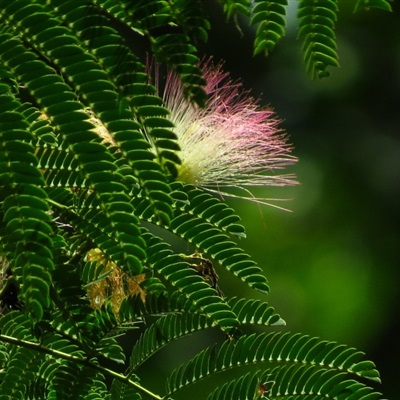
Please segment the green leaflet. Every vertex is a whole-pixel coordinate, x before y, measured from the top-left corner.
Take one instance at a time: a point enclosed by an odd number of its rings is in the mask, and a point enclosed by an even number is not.
[[[172,231],[195,245],[197,249],[208,254],[208,255],[237,276],[247,284],[255,289],[265,292],[269,290],[266,279],[263,275],[262,270],[228,236],[245,237],[244,227],[239,224],[240,218],[223,202],[199,189],[177,183],[173,187],[182,191],[187,194],[188,201],[183,203],[177,202],[177,206],[175,209],[175,217],[170,224],[170,228]]]
[[[202,75],[202,71],[196,64],[200,61],[196,54],[195,56],[196,48],[190,43],[190,39],[186,34],[165,34],[154,39],[153,46],[153,51],[162,62],[164,62],[173,67],[180,77],[183,85],[185,95],[192,100],[196,102],[201,106],[204,106],[207,97],[203,89],[206,83]]]
[[[285,325],[285,323],[277,313],[276,315],[273,307],[269,306],[268,303],[264,302],[260,300],[248,300],[241,298],[237,298],[235,297],[228,300],[228,304],[232,307],[232,311],[237,315],[237,317],[241,324],[255,324],[276,326]]]
[[[211,320],[207,320],[205,316],[200,314],[186,313],[182,314],[178,313],[164,316],[158,319],[149,329],[144,332],[134,346],[130,360],[130,366],[133,371],[155,353],[172,341],[189,334],[210,327],[212,324]]]
[[[372,8],[376,8],[381,9],[387,11],[392,11],[391,3],[387,0],[357,0],[354,9],[355,12],[361,10],[369,10]]]
[[[37,32],[38,25],[30,19],[23,21],[27,28],[35,32],[33,43],[34,47],[40,39],[44,54],[54,58],[62,71],[67,75],[72,87],[81,92],[82,98],[87,99],[95,112],[101,112],[102,122],[115,128],[115,118],[124,118],[117,101],[109,102],[113,99],[118,100],[117,88],[121,86],[117,74],[115,86],[109,81],[107,72],[112,71],[123,61],[117,56],[123,52],[129,54],[116,35],[117,40],[110,52],[112,59],[107,55],[103,55],[103,65],[107,66],[104,72],[102,66],[96,63],[92,56],[87,55],[81,47],[74,43],[78,43],[72,32],[56,25],[60,23],[54,18],[48,18],[41,26],[41,33]],[[86,138],[82,133],[78,136],[72,132],[68,137],[74,141],[95,140],[95,135],[91,132],[91,138],[88,131],[94,127],[86,122],[87,118],[84,113],[72,113],[81,108],[77,102],[69,101],[71,115],[65,113],[66,107],[59,107],[54,103],[48,106],[47,112],[52,115],[54,122],[60,126],[60,131],[86,131]],[[160,173],[156,173],[161,169],[157,163],[140,163],[140,159],[148,160],[154,157],[151,152],[133,153],[127,152],[125,153],[129,162],[136,168],[138,177],[145,182],[147,178],[149,168],[154,170],[156,179],[163,181],[165,177]],[[30,83],[30,88],[38,95],[45,97],[52,92],[51,99],[55,100],[54,87],[57,82],[42,77],[47,75],[42,73],[39,78]],[[72,18],[71,24],[78,19],[87,16],[88,10],[84,1],[81,8],[76,8],[77,2],[74,2],[73,12],[65,14],[62,8],[57,8],[65,19]],[[128,143],[126,134],[121,148],[126,149],[129,142],[133,142],[130,147],[138,147],[138,139],[131,135]],[[97,38],[97,42],[89,41],[89,45],[98,49],[102,48],[104,44]],[[108,93],[107,112],[104,112],[104,92]],[[68,86],[58,83],[59,92],[70,90]],[[58,52],[57,49],[62,45],[69,48],[69,52]],[[101,179],[114,180],[111,176],[103,174]],[[78,27],[78,35],[82,35],[82,23]],[[69,121],[82,119],[82,122],[69,123]],[[94,179],[100,176],[91,171]],[[138,62],[136,62],[134,71],[136,76]],[[65,43],[67,37],[71,37],[70,43]],[[159,217],[165,219],[165,210]],[[81,162],[88,168],[86,159]],[[56,74],[52,76],[55,80],[59,79]],[[111,114],[112,109],[116,109],[117,113]],[[140,173],[142,168],[146,168],[146,172]],[[97,160],[102,155],[98,151]],[[97,168],[101,168],[101,164],[96,164]],[[136,129],[135,124],[129,129]],[[84,151],[85,157],[90,152]],[[107,42],[107,47],[110,48],[111,44]],[[85,34],[89,35],[86,27]],[[165,112],[158,111],[157,115]],[[106,29],[106,34],[111,34]],[[119,135],[116,140],[121,140]],[[63,4],[65,8],[69,4]],[[79,69],[75,68],[78,63]],[[63,96],[59,99],[64,101]],[[97,37],[99,32],[95,32]],[[63,116],[58,115],[62,112]],[[113,120],[108,119],[112,116]]]
[[[4,346],[8,354],[7,360],[4,365],[8,372],[3,376],[0,385],[0,399],[4,400],[12,398],[22,398],[25,394],[25,386],[33,381],[43,359],[43,355],[30,349],[18,347],[8,344]],[[11,336],[26,340],[32,339],[32,334],[30,331],[30,323],[26,316],[19,312],[12,312],[0,318],[0,327],[2,334]]]
[[[198,313],[195,307],[188,308],[184,305],[181,309],[176,309],[170,314],[165,315],[161,317],[147,330],[143,333],[133,348],[131,358],[131,369],[134,370],[137,368],[150,357],[154,356],[154,354],[169,343],[182,337],[213,326],[213,321],[202,313]],[[244,299],[239,299],[233,298],[228,300],[228,304],[236,315],[240,324],[246,324],[275,325],[279,320],[279,316],[275,314],[273,308],[268,306],[268,304],[260,301],[252,300],[246,302]],[[258,314],[260,318],[256,320],[253,319],[254,314],[254,308],[258,308]]]
[[[207,398],[207,400],[213,400],[222,399],[226,400],[231,399],[243,400],[267,398],[269,390],[266,386],[267,376],[264,377],[260,371],[254,372],[249,372],[246,374],[241,376],[237,379],[225,383],[220,387],[216,388]]]
[[[233,313],[230,308],[222,298],[217,295],[216,291],[207,284],[202,277],[197,274],[179,255],[174,254],[168,245],[154,235],[146,234],[144,237],[147,242],[148,262],[154,270],[168,281],[194,305],[194,307],[209,318],[224,330],[228,332],[237,325],[237,321]]]
[[[168,2],[156,0],[148,1],[141,0],[135,2],[123,1],[121,2],[125,8],[134,27],[150,38],[152,46],[152,50],[157,57],[158,61],[166,63],[169,67],[177,72],[181,78],[186,95],[194,101],[201,105],[204,105],[206,98],[203,88],[205,84],[201,69],[196,65],[200,59],[196,56],[197,48],[191,44],[189,35],[180,33],[170,33],[155,35],[152,33],[161,27],[175,24],[186,20],[190,16],[184,16],[182,8],[177,4],[178,14],[174,15],[175,9]],[[196,19],[197,25],[202,27],[199,33],[204,37],[205,27],[207,24],[204,19],[198,20],[199,13]],[[188,29],[186,24],[186,28],[188,34],[192,34],[199,31]]]
[[[51,250],[52,246],[50,220],[48,213],[49,209],[46,200],[46,193],[40,188],[44,182],[39,171],[36,167],[37,160],[34,154],[33,146],[29,143],[32,137],[27,129],[28,125],[21,114],[10,110],[20,105],[10,96],[0,96],[0,107],[3,111],[0,115],[1,142],[0,147],[0,181],[2,186],[1,201],[1,209],[4,220],[5,229],[2,235],[8,259],[13,260],[13,266],[18,280],[21,285],[27,308],[35,318],[41,319],[45,308],[49,307],[49,287],[52,281],[50,273],[54,267]],[[17,129],[16,136],[12,135],[15,128]]]
[[[307,71],[314,78],[322,78],[329,75],[327,68],[331,66],[339,66],[338,59],[335,30],[338,8],[338,0],[320,0],[316,1],[304,0],[299,0],[298,17],[300,23],[299,26],[298,37],[304,40],[302,48]],[[232,0],[225,0],[221,2],[228,19],[240,15],[248,17],[250,24],[256,27],[254,42],[254,54],[263,53],[268,56],[285,33],[286,27],[285,14],[288,0],[258,0],[251,2],[247,0],[236,1]],[[367,10],[375,8],[391,12],[390,0],[355,0],[354,11]],[[241,30],[237,21],[236,26]],[[326,47],[320,46],[324,43]],[[329,40],[329,45],[325,44]]]
[[[251,287],[264,292],[268,292],[268,287],[266,278],[262,274],[262,270],[235,243],[230,240],[228,236],[208,222],[203,222],[203,219],[177,210],[174,218],[171,222],[171,227],[172,231],[195,245],[200,251],[204,251],[226,268],[245,282]]]
[[[148,129],[146,121],[154,117],[166,116],[168,112],[162,105],[161,99],[154,95],[156,89],[148,83],[148,78],[143,65],[131,52],[114,28],[108,26],[110,23],[101,12],[94,7],[88,8],[85,1],[81,1],[81,6],[77,8],[78,2],[64,2],[63,6],[58,8],[59,16],[73,25],[80,38],[87,40],[89,47],[96,55],[108,76],[115,83],[115,87],[109,90],[117,89],[132,106],[132,111],[140,125],[132,127],[130,129],[141,129],[145,134],[147,139],[151,140],[159,159],[163,164],[166,160],[161,155],[165,146],[167,148],[173,146],[173,142],[161,143],[154,141],[152,129]],[[100,93],[93,98],[100,101],[94,102],[93,108],[101,113],[102,119],[108,122],[108,127],[115,136],[118,131],[113,131],[117,125],[114,121],[108,121],[107,116],[111,116],[111,110],[116,106],[121,106],[118,102],[114,104],[106,103]],[[87,72],[80,71],[78,75],[80,81],[94,80],[98,82],[103,71],[97,71],[100,76],[93,75],[93,62]],[[121,147],[125,148],[128,146],[138,148],[137,143],[133,142],[131,137],[129,143],[126,137]],[[138,153],[131,157],[126,153],[129,161],[138,160]],[[85,21],[89,15],[92,23],[90,27]],[[67,72],[75,72],[75,66],[72,66]],[[153,169],[158,170],[160,165],[154,164]],[[81,65],[81,70],[87,69],[86,65]],[[106,111],[104,107],[104,103],[109,105]],[[152,104],[148,102],[147,97],[151,98]],[[145,160],[152,154],[147,153]],[[166,118],[159,118],[163,122]],[[120,112],[119,118],[123,117]],[[163,176],[158,177],[163,180]]]
[[[343,347],[335,347],[338,354],[333,360],[328,357],[325,351],[324,343],[315,338],[300,335],[282,334],[278,332],[258,334],[243,335],[238,340],[226,341],[218,348],[206,349],[199,353],[186,363],[181,365],[172,372],[167,382],[167,395],[172,395],[186,386],[209,375],[240,366],[263,362],[263,375],[273,382],[271,390],[271,397],[289,395],[298,400],[305,394],[316,400],[321,393],[333,399],[337,396],[346,396],[349,392],[361,399],[365,393],[372,398],[380,398],[380,395],[367,386],[363,384],[350,379],[353,373],[368,379],[372,371],[376,372],[374,365],[369,362],[359,361],[362,355],[354,349]],[[264,379],[251,380],[242,378],[245,382],[243,387],[239,387],[232,383],[226,385],[209,396],[213,399],[216,393],[223,395],[227,392],[231,393],[239,391],[241,398],[246,399],[249,391],[256,393]]]
[[[269,0],[256,0],[251,11],[250,20],[251,25],[257,25],[257,29],[254,42],[254,53],[255,55],[262,52],[267,55],[275,46],[278,41],[285,33],[285,29],[286,23],[285,19],[286,7],[288,3],[287,0],[277,0],[273,1]]]
[[[185,33],[193,39],[191,40],[198,40],[202,42],[207,42],[208,36],[207,32],[210,28],[210,23],[207,17],[206,12],[201,1],[199,0],[195,1],[191,0],[180,0],[171,3],[171,10],[174,15],[179,26],[181,26]],[[186,70],[187,74],[190,71]]]
[[[111,395],[110,399],[113,400],[139,400],[142,398],[141,397],[138,392],[134,389],[125,384],[121,383],[120,381],[114,380],[111,387]]]
[[[61,395],[63,398],[86,399],[91,390],[93,384],[93,380],[104,377],[97,377],[98,374],[91,368],[82,366],[78,366],[74,363],[66,362],[59,366],[53,373],[49,382],[48,391],[48,399],[56,399]],[[68,386],[65,382],[69,382]]]
[[[336,41],[334,31],[338,11],[337,0],[317,1],[301,0],[299,4],[298,15],[297,15],[300,20],[299,31],[299,37],[303,39],[303,53],[307,71],[314,77],[320,78],[328,76],[327,66],[338,66],[338,57],[336,49]]]
[[[61,109],[55,109],[55,104],[47,108],[48,113],[53,113],[53,120],[60,130],[66,134],[65,139],[69,145],[78,163],[80,171],[80,179],[85,178],[97,194],[100,200],[100,206],[103,212],[109,215],[111,219],[110,223],[115,225],[116,221],[112,219],[118,215],[115,211],[115,202],[112,206],[114,211],[109,212],[109,205],[104,194],[108,192],[112,183],[117,191],[124,190],[124,186],[117,183],[119,177],[114,174],[115,166],[110,160],[110,156],[105,146],[94,143],[84,143],[83,140],[92,140],[96,139],[96,135],[92,130],[94,126],[81,119],[88,117],[83,113],[74,110],[78,107],[82,107],[76,102],[70,102],[73,106],[73,110],[60,115]],[[129,268],[140,271],[141,267],[139,262],[135,259],[136,256],[129,254],[132,248],[125,241],[119,240],[119,246],[123,252],[119,255],[126,259]],[[39,85],[37,79],[33,79],[33,92],[42,94],[46,97],[48,85],[52,87],[53,92],[52,97],[54,97],[54,83]],[[125,219],[134,223],[137,222],[131,213],[125,213]],[[66,91],[66,86],[62,83],[58,90]],[[23,69],[22,73],[30,67],[25,65]],[[38,64],[38,68],[45,68],[45,65]],[[92,160],[94,152],[96,161]],[[36,89],[38,84],[41,90]],[[71,123],[70,121],[76,119],[76,121]],[[107,185],[103,184],[107,181]]]
[[[235,17],[240,14],[246,16],[250,15],[249,14],[249,9],[251,5],[251,4],[250,0],[225,0],[221,3],[223,3],[223,7],[228,19],[232,17],[233,16]]]

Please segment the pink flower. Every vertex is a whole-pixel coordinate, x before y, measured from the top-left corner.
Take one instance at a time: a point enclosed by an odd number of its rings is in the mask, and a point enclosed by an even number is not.
[[[164,102],[171,113],[170,118],[174,125],[181,151],[179,155],[182,163],[179,170],[178,180],[224,195],[244,198],[262,203],[267,199],[253,197],[248,188],[256,186],[283,186],[296,184],[292,174],[280,175],[273,172],[296,162],[296,158],[291,155],[291,147],[287,142],[285,135],[278,127],[279,122],[270,108],[263,108],[245,91],[240,83],[232,81],[227,73],[223,72],[221,64],[214,66],[210,60],[203,64],[204,75],[207,81],[206,91],[209,97],[204,109],[200,108],[185,99],[179,79],[174,73],[169,73],[163,95]],[[234,187],[242,190],[247,194],[243,196],[222,192],[220,188],[229,189]]]

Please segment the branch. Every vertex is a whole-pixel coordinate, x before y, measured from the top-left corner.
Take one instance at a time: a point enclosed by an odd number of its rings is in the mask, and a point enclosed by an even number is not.
[[[131,380],[127,377],[107,368],[92,363],[88,360],[56,350],[43,347],[40,344],[12,337],[6,335],[0,334],[0,341],[31,349],[42,353],[50,355],[56,358],[60,358],[69,361],[75,362],[88,367],[96,370],[102,373],[110,376],[128,385],[132,386],[141,392],[146,394],[153,399],[162,400],[163,398],[158,395],[153,393],[147,389],[135,382]]]

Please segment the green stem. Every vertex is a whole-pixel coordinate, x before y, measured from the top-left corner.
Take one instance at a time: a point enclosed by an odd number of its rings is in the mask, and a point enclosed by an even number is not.
[[[107,368],[92,363],[88,360],[66,353],[57,350],[46,348],[37,343],[32,342],[12,337],[6,335],[0,334],[0,341],[31,349],[43,353],[48,354],[54,357],[59,358],[78,363],[80,364],[96,370],[102,373],[110,376],[126,384],[134,387],[141,392],[146,394],[153,399],[162,400],[163,398],[158,395],[153,393],[139,384],[131,380],[127,377]]]
[[[55,206],[61,209],[71,209],[71,207],[57,202],[51,199],[52,198],[47,198],[46,200],[50,203],[51,203]]]

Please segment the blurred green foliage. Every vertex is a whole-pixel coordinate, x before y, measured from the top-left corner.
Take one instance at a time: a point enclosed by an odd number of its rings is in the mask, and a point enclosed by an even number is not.
[[[290,2],[287,34],[267,58],[252,55],[252,30],[241,24],[243,32],[239,32],[233,21],[224,22],[222,11],[209,2],[212,28],[208,44],[202,47],[202,52],[224,62],[224,68],[265,104],[272,106],[282,121],[282,126],[288,133],[300,162],[290,170],[297,174],[300,185],[292,188],[265,189],[253,192],[262,196],[290,200],[274,203],[294,211],[287,212],[238,200],[226,199],[238,212],[247,230],[247,239],[239,243],[264,269],[270,282],[271,292],[267,299],[287,322],[286,330],[298,331],[349,344],[366,352],[368,357],[376,362],[384,383],[378,388],[389,398],[396,399],[399,371],[400,347],[396,338],[400,335],[399,311],[400,307],[400,228],[399,202],[400,198],[400,2],[393,2],[393,13],[376,11],[354,13],[341,1],[337,29],[340,67],[331,69],[331,77],[312,81],[305,70],[297,34],[295,2]],[[229,274],[219,271],[221,288],[228,295],[243,290],[242,295],[259,296]],[[168,350],[171,364],[177,365],[196,352],[192,340],[179,343],[179,354],[172,348]],[[169,368],[154,361],[148,364],[149,378]],[[202,334],[198,336],[199,350],[210,340]],[[192,400],[203,399],[202,393],[194,391],[188,394]]]
[[[264,189],[261,196],[276,198],[290,198],[290,202],[276,203],[294,211],[289,213],[244,201],[228,200],[238,211],[247,229],[248,238],[240,244],[263,266],[270,282],[271,290],[268,300],[285,319],[289,330],[303,332],[356,346],[364,351],[375,361],[382,374],[383,384],[380,390],[389,398],[395,398],[399,370],[400,348],[396,338],[400,335],[399,311],[400,299],[399,285],[400,233],[399,227],[400,171],[400,20],[400,3],[393,2],[393,14],[377,11],[354,13],[341,1],[337,33],[340,68],[331,70],[331,77],[312,82],[305,71],[301,55],[301,43],[296,40],[295,10],[291,8],[288,16],[289,32],[267,59],[260,56],[252,57],[252,32],[242,25],[243,33],[238,32],[233,22],[224,24],[220,9],[210,9],[213,20],[209,43],[202,51],[225,61],[225,68],[257,97],[262,97],[262,103],[271,105],[282,120],[282,126],[288,133],[300,161],[292,170],[297,174],[300,185],[294,188]],[[240,283],[221,271],[221,288],[228,294],[236,292]]]
[[[265,104],[271,106],[282,120],[282,128],[287,131],[300,162],[289,171],[297,174],[300,185],[292,188],[266,188],[253,194],[290,201],[274,203],[293,211],[287,212],[238,200],[226,199],[238,212],[247,230],[247,239],[239,243],[264,269],[270,282],[271,292],[267,299],[288,323],[285,330],[298,331],[348,344],[364,351],[375,361],[384,381],[378,389],[391,399],[396,398],[399,372],[400,347],[396,338],[400,335],[399,308],[400,217],[398,204],[400,197],[400,33],[400,2],[393,2],[393,14],[377,10],[356,13],[341,0],[337,29],[340,67],[330,69],[331,77],[313,81],[306,72],[301,53],[301,42],[297,40],[296,2],[290,2],[287,33],[267,59],[262,55],[254,57],[252,53],[253,31],[238,20],[242,31],[238,30],[235,21],[227,21],[221,9],[210,1],[209,8],[212,28],[207,45],[201,47],[202,54],[224,61],[224,68]],[[163,352],[164,364],[149,359],[142,382],[153,381],[154,373],[162,375],[173,365],[178,365],[212,341],[206,332],[180,342]],[[253,297],[262,296],[249,289],[230,274],[220,270],[220,286],[226,295],[241,294]],[[193,400],[205,398],[200,391],[192,390],[188,395]]]

